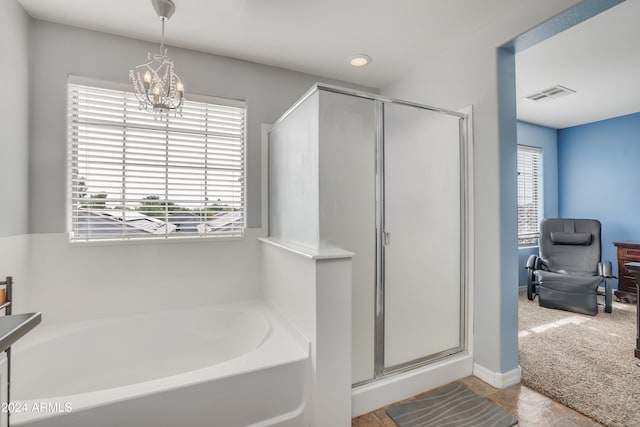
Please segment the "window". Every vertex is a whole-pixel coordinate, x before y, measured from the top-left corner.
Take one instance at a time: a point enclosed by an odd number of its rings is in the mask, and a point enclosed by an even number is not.
[[[139,110],[138,102],[133,93],[69,83],[68,89],[68,111],[70,194],[70,241],[120,240],[142,238],[162,238],[224,236],[243,236],[245,220],[244,175],[245,118],[246,110],[243,102],[210,98],[204,102],[184,101],[182,117],[157,118],[151,113]]]
[[[542,150],[539,148],[518,145],[517,150],[517,186],[518,208],[518,246],[530,246],[538,244],[539,228],[542,217]]]

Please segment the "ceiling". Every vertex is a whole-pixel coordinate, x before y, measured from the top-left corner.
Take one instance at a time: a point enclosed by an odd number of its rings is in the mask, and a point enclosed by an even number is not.
[[[640,0],[628,0],[612,8],[521,52],[516,55],[517,102],[518,119],[559,129],[634,113],[640,111],[640,26],[638,22],[640,15]],[[574,94],[543,102],[532,101],[523,97],[559,84],[573,90]]]
[[[170,45],[241,59],[347,81],[370,87],[380,88],[400,77],[422,60],[443,49],[442,40],[462,38],[495,20],[495,12],[509,8],[512,0],[403,0],[399,1],[379,0],[173,0],[177,9],[166,25],[166,42]],[[160,25],[150,0],[18,0],[33,18],[159,43]],[[348,65],[348,57],[360,53],[368,54],[374,61],[368,66],[359,69]]]
[[[174,0],[177,10],[166,25],[166,44],[276,66],[381,89],[401,77],[428,58],[434,56],[452,42],[464,39],[495,22],[496,16],[506,20],[517,13],[518,3],[511,0],[347,0]],[[628,0],[622,4],[517,55],[519,119],[558,128],[640,111],[637,77],[640,73],[640,56],[634,42],[640,40],[640,26],[636,25],[640,12],[640,0]],[[149,0],[18,0],[33,18],[159,43],[160,25]],[[557,84],[576,90],[576,94],[541,104],[520,100],[522,96]],[[358,53],[366,53],[374,59],[370,65],[360,68],[349,66],[347,58]]]

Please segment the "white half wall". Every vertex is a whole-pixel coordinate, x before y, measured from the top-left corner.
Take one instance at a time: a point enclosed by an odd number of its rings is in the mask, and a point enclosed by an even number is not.
[[[310,344],[310,363],[308,377],[308,413],[305,425],[316,426],[347,427],[351,425],[351,312],[352,253],[337,249],[315,250],[264,237],[262,251],[264,295],[266,301],[292,323]]]
[[[26,281],[16,273],[16,311],[42,311],[44,324],[58,323],[145,312],[160,311],[164,309],[212,304],[261,297],[261,259],[258,239],[262,234],[261,229],[247,229],[245,238],[225,241],[205,240],[197,242],[175,242],[99,244],[94,245],[70,244],[66,233],[33,234],[26,237]]]

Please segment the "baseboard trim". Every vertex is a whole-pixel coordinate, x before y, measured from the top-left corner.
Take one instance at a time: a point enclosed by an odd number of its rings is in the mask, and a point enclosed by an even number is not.
[[[492,371],[487,368],[476,363],[473,364],[473,375],[493,386],[501,389],[519,383],[521,379],[521,371],[520,366],[512,370],[505,373],[500,373]]]
[[[420,368],[357,387],[352,390],[352,417],[358,416],[393,403],[471,375],[473,368],[472,356],[466,355],[454,356],[445,360]]]

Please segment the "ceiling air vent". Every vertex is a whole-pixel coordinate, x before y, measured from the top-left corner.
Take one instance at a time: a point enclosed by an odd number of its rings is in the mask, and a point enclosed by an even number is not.
[[[525,98],[538,102],[544,102],[549,101],[575,93],[575,91],[560,85],[557,85],[550,88],[525,96]]]

